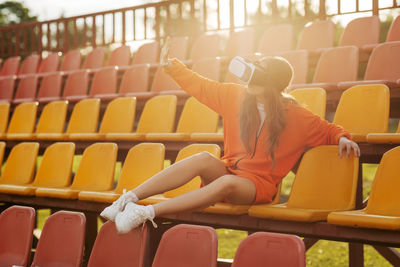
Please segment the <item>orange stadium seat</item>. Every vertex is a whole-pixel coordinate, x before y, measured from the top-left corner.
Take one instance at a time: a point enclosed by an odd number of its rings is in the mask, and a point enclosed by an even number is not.
[[[89,74],[87,70],[83,70],[81,71],[77,71],[73,73],[69,74],[66,80],[64,89],[63,94],[63,98],[71,102],[76,102],[85,98],[87,98],[88,90],[89,78]]]
[[[388,144],[399,144],[400,142],[400,123],[399,121],[398,127],[396,133],[369,133],[367,136],[367,142],[369,143]]]
[[[0,266],[28,266],[31,250],[35,220],[35,211],[33,207],[13,206],[3,211],[0,215]]]
[[[7,130],[9,116],[10,110],[10,104],[7,102],[0,102],[0,137],[3,138],[4,138]]]
[[[95,69],[100,68],[104,66],[105,52],[105,48],[101,47],[96,47],[86,56],[82,67],[84,69]]]
[[[217,267],[217,261],[218,239],[217,234],[214,228],[207,226],[181,224],[170,228],[163,235],[156,252],[152,266],[155,267],[189,266],[194,267],[206,266],[211,267]]]
[[[301,88],[291,91],[289,94],[293,96],[299,104],[303,105],[308,109],[314,114],[320,116],[322,120],[323,119],[325,118],[326,106],[326,93],[324,89],[322,88]]]
[[[16,75],[18,71],[18,69],[20,62],[20,57],[18,56],[13,56],[15,57],[11,57],[5,60],[0,71],[0,76],[3,76]]]
[[[399,41],[400,41],[400,16],[397,16],[393,21],[387,34],[386,41],[386,42]]]
[[[292,84],[302,84],[306,83],[306,79],[307,77],[309,60],[308,59],[308,54],[309,54],[307,50],[293,50],[295,51],[290,51],[282,52],[278,55],[284,58],[292,65],[294,72],[293,78],[292,80]]]
[[[37,94],[37,100],[41,103],[47,103],[56,100],[60,99],[62,81],[62,77],[60,72],[55,72],[43,77]]]
[[[34,137],[38,138],[43,140],[50,136],[50,139],[54,135],[61,135],[64,130],[66,118],[68,107],[68,101],[55,101],[48,103],[50,104],[45,105],[39,118],[36,128]]]
[[[158,62],[159,58],[159,43],[157,42],[151,42],[149,43],[143,44],[143,45],[139,47],[134,56],[132,60],[131,65],[140,64],[154,64]]]
[[[296,50],[303,49],[318,53],[322,52],[326,48],[333,47],[334,43],[334,38],[335,26],[333,22],[329,20],[318,20],[306,25],[299,37]]]
[[[25,102],[27,103],[22,103],[15,107],[8,127],[6,135],[7,139],[17,138],[21,135],[24,135],[33,133],[36,121],[36,117],[38,102]]]
[[[58,67],[60,58],[58,54],[59,53],[51,53],[53,54],[49,54],[46,58],[42,59],[39,66],[38,73],[43,73],[54,72],[58,70]]]
[[[236,56],[243,56],[250,55],[254,53],[254,36],[255,34],[254,29],[248,28],[248,29],[232,32],[230,33],[227,44],[224,50],[224,56],[226,56],[229,58]]]
[[[218,56],[219,56],[220,38],[218,34],[202,34],[195,40],[192,46],[190,54],[190,58],[193,62],[194,63],[201,59],[210,58],[214,58]]]
[[[109,68],[104,68],[96,72],[95,72],[90,89],[89,95],[90,97],[94,97],[102,99],[112,99],[117,90],[117,69],[113,67],[107,67]]]
[[[24,102],[31,101],[35,100],[38,82],[38,76],[34,75],[30,75],[32,76],[26,76],[20,79],[14,98],[12,102],[14,104],[19,104]]]
[[[116,48],[112,51],[108,60],[108,62],[107,66],[128,66],[130,62],[130,56],[131,58],[130,50],[130,46],[124,45],[121,46],[117,48]]]
[[[18,75],[33,74],[37,72],[40,59],[39,55],[34,54],[36,55],[31,55],[25,58],[20,67],[18,73]]]
[[[169,57],[172,58],[177,58],[180,60],[184,60],[187,58],[188,48],[189,38],[186,36],[182,37],[175,37],[171,38],[170,43]]]
[[[4,142],[0,142],[0,164],[3,164],[3,159],[5,152],[6,143]]]
[[[276,24],[278,25],[273,25],[264,31],[259,42],[258,47],[256,52],[260,53],[263,55],[278,55],[280,52],[292,50],[293,36],[293,26],[290,24]]]
[[[0,78],[0,101],[6,101],[11,102],[13,98],[15,84],[16,80],[16,76],[12,75],[13,76],[7,76]]]
[[[69,51],[64,55],[63,60],[60,67],[60,71],[70,71],[77,70],[80,68],[81,62],[81,54],[79,50],[73,50]]]
[[[150,69],[148,64],[144,65],[136,66],[130,69],[126,70],[121,80],[119,91],[116,95],[123,96],[135,96],[136,93],[141,92],[148,92],[149,82]]]

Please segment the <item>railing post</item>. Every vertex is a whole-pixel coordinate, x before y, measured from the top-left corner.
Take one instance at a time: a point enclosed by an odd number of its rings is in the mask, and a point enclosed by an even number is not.
[[[373,15],[379,15],[379,1],[377,0],[373,0]]]
[[[305,18],[309,19],[308,18],[309,14],[309,7],[308,0],[304,0],[304,12],[305,16],[304,14]]]
[[[38,26],[38,53],[41,55],[43,49],[43,45],[42,40],[43,36],[41,35],[43,35],[42,26],[44,24],[39,23]]]
[[[16,28],[15,31],[15,48],[14,55],[19,55],[20,53],[20,32],[19,28]]]
[[[65,20],[64,23],[64,37],[63,52],[66,53],[69,49],[69,37],[68,24],[68,20]]]
[[[155,29],[156,41],[159,42],[160,40],[160,7],[158,6],[156,6],[155,15],[156,13],[155,24]]]
[[[126,40],[126,11],[122,11],[122,44],[124,44],[125,46]]]
[[[320,0],[319,11],[319,19],[321,20],[325,20],[326,18],[326,0]]]
[[[234,0],[230,0],[230,32],[233,32],[235,28],[234,17]]]
[[[96,23],[96,17],[95,14],[92,18],[92,46],[93,48],[96,47],[96,32],[97,28]]]

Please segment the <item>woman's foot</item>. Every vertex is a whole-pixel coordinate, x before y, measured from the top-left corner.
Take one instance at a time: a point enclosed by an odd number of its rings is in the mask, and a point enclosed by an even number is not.
[[[124,188],[123,194],[115,201],[109,206],[104,209],[101,213],[100,216],[104,218],[113,222],[114,222],[116,217],[118,213],[122,211],[128,203],[133,202],[137,202],[138,200],[137,196],[132,192],[130,191],[126,192]]]
[[[118,213],[115,219],[116,227],[119,234],[124,234],[129,232],[133,229],[149,220],[151,221],[154,227],[158,227],[153,220],[155,216],[154,215],[154,208],[150,205],[146,206],[140,205],[130,202],[126,206],[123,212]]]

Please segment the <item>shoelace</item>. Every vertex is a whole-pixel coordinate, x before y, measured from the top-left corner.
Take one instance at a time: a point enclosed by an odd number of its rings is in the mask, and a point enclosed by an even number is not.
[[[144,223],[143,221],[142,228],[143,228],[146,222],[147,219],[148,220],[152,223],[152,224],[154,228],[158,228],[157,224],[155,223],[153,218],[147,217],[143,210],[136,210],[136,213],[139,213],[140,216],[145,218]]]

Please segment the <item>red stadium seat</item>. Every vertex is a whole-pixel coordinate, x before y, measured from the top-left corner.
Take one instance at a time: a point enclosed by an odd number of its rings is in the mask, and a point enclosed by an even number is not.
[[[23,61],[18,72],[18,75],[31,74],[33,74],[37,72],[38,67],[40,59],[41,58],[37,55],[30,55]]]
[[[386,42],[399,41],[400,41],[400,16],[397,16],[395,20],[393,21],[389,30],[387,34],[386,41]]]
[[[219,56],[220,38],[218,34],[203,34],[196,39],[192,46],[191,52],[190,54],[190,58],[193,62],[194,63],[201,59],[210,58],[214,58],[218,56]]]
[[[153,42],[149,43],[146,43],[139,47],[134,56],[132,60],[132,65],[139,64],[153,64],[158,62],[159,58],[159,43],[157,42]]]
[[[38,76],[34,75],[30,75],[32,76],[26,76],[20,79],[16,92],[13,102],[14,104],[18,104],[24,102],[32,101],[35,99],[36,95],[38,80]]]
[[[43,77],[40,87],[38,91],[37,100],[42,103],[47,103],[52,101],[59,100],[60,98],[61,91],[62,77],[60,72],[57,72],[50,74],[47,76]]]
[[[95,72],[92,82],[89,94],[92,98],[93,97],[104,99],[110,99],[114,98],[114,94],[116,93],[117,87],[117,71],[115,67],[107,67]]]
[[[294,75],[292,80],[292,84],[302,84],[306,83],[307,74],[308,70],[308,62],[309,64],[308,56],[309,54],[307,50],[295,50],[291,51],[288,51],[282,52],[278,55],[286,59],[292,66],[294,71]]]
[[[126,95],[126,96],[130,95],[134,96],[138,92],[146,92],[148,91],[149,83],[149,76],[150,74],[149,65],[144,65],[142,66],[134,67],[130,69],[127,70],[124,74],[122,78],[120,86],[119,95]]]
[[[86,57],[83,64],[83,69],[93,69],[100,68],[104,66],[105,50],[105,48],[101,47],[96,47],[98,48],[94,48]]]
[[[11,57],[6,60],[5,61],[0,71],[0,76],[16,75],[17,73],[20,61],[20,57],[18,56],[14,56],[16,57]]]
[[[328,20],[324,20],[320,21],[315,21],[305,26],[299,37],[296,50],[305,49],[319,54],[321,52],[326,48],[332,47],[334,43],[334,38],[335,26],[333,22]]]
[[[279,25],[274,25],[270,27],[264,31],[260,41],[256,52],[260,53],[264,55],[276,55],[283,51],[288,51],[292,49],[293,31],[293,26],[290,24],[277,24]]]
[[[82,70],[69,74],[66,80],[66,81],[63,94],[63,98],[71,102],[76,102],[83,99],[87,98],[88,91],[89,75],[88,71],[86,70]]]
[[[43,73],[54,72],[58,70],[59,60],[59,55],[56,53],[52,53],[42,60],[39,66],[38,73]]]
[[[130,46],[123,45],[123,46],[117,48],[112,51],[110,56],[108,62],[107,66],[128,66],[130,62]]]
[[[230,58],[236,56],[244,56],[253,54],[254,50],[254,29],[248,28],[249,29],[241,30],[242,31],[231,32],[229,36],[228,42],[225,48],[225,53],[224,55]]]
[[[81,55],[79,50],[73,50],[66,53],[60,67],[60,71],[70,71],[77,70],[80,68],[81,62]]]
[[[7,101],[11,102],[13,98],[14,88],[15,86],[16,76],[12,75],[14,76],[7,76],[0,79],[0,101]]]

